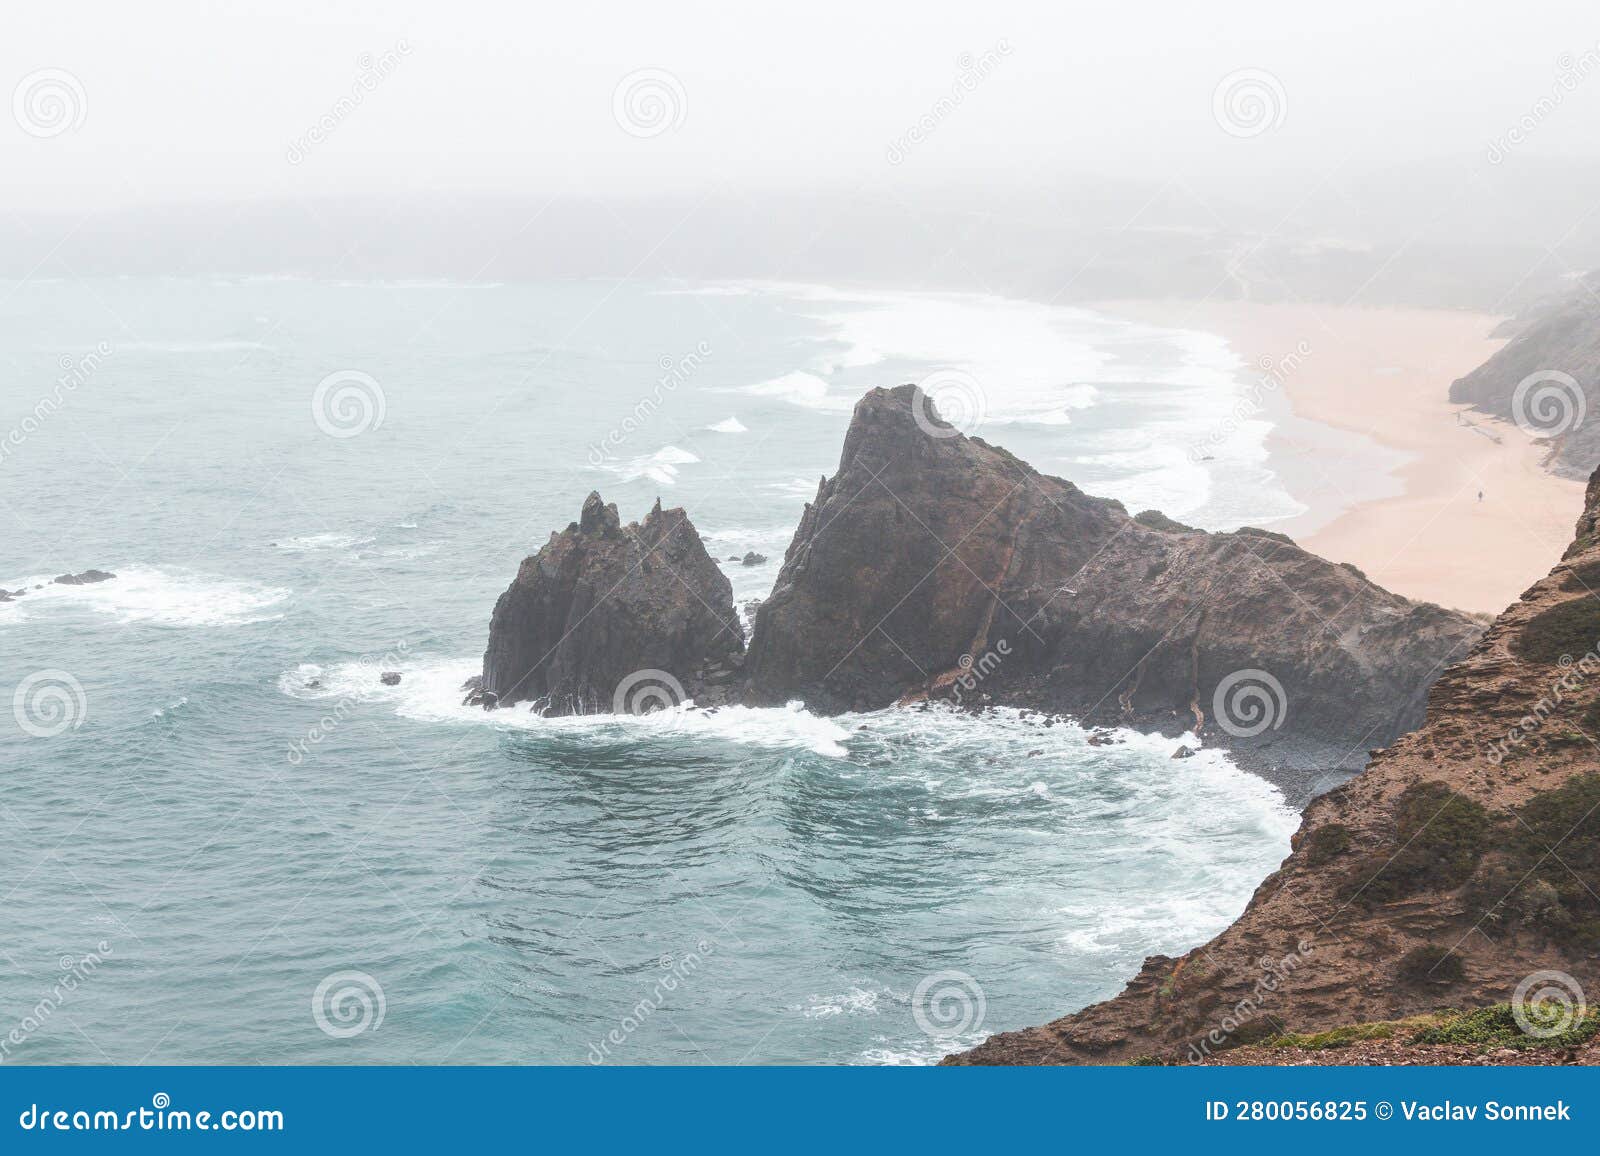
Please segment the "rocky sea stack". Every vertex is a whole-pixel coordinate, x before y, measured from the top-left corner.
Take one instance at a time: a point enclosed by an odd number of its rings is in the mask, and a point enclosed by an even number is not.
[[[682,510],[653,509],[643,523],[621,527],[616,509],[591,493],[575,522],[527,560],[495,608],[483,673],[469,699],[491,707],[531,702],[548,714],[637,710],[627,682],[645,672],[666,687],[644,697],[647,707],[691,697],[701,706],[734,700],[765,706],[800,699],[813,711],[835,713],[936,698],[968,707],[1010,705],[1177,733],[1189,730],[1282,768],[1359,770],[1369,748],[1391,741],[1421,721],[1427,687],[1483,630],[1467,615],[1392,595],[1351,568],[1309,554],[1282,535],[1256,529],[1209,534],[1150,511],[1131,517],[1118,501],[1094,497],[945,422],[925,393],[912,385],[870,391],[855,407],[838,471],[806,506],[773,591],[755,614],[748,658],[726,579]]]
[[[473,690],[472,701],[499,708],[529,702],[546,715],[636,711],[693,698],[702,706],[721,698],[742,664],[744,644],[729,582],[707,552],[683,509],[662,510],[659,500],[643,522],[622,526],[616,509],[591,492],[579,517],[521,564],[517,576],[495,605],[481,680]]]
[[[871,391],[856,406],[838,470],[806,508],[771,596],[757,614],[747,665],[747,699],[768,704],[798,698],[820,711],[871,709],[921,697],[1038,707],[1099,721],[1196,730],[1234,745],[1279,746],[1285,758],[1320,745],[1316,758],[1360,766],[1367,750],[1420,723],[1427,686],[1483,629],[1466,615],[1390,594],[1355,571],[1310,554],[1282,535],[1259,530],[1207,534],[1150,511],[1132,518],[1119,502],[1095,497],[943,422],[926,394],[909,385]]]

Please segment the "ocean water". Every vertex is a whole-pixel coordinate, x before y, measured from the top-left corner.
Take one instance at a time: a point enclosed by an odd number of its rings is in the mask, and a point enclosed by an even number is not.
[[[37,282],[1,284],[0,587],[30,591],[0,608],[0,687],[13,701],[0,732],[0,1062],[926,1062],[993,1032],[1039,1022],[1116,992],[1148,953],[1181,951],[1224,927],[1284,854],[1296,820],[1277,789],[1210,750],[1173,762],[1174,741],[1131,734],[1098,746],[1071,722],[907,709],[828,719],[790,708],[555,720],[461,707],[459,685],[479,664],[491,606],[519,564],[597,488],[631,521],[656,499],[687,506],[715,556],[766,554],[764,565],[727,565],[741,603],[768,592],[802,505],[836,461],[852,402],[871,385],[934,380],[975,432],[1090,490],[1217,529],[1284,518],[1301,509],[1271,474],[1262,419],[1234,417],[1247,372],[1222,341],[1074,310],[992,298],[782,285],[344,283],[240,278]],[[53,586],[53,575],[95,566],[119,575],[99,586]]]

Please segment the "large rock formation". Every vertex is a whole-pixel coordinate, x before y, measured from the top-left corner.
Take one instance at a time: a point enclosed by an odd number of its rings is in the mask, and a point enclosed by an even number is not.
[[[477,701],[504,708],[527,700],[548,715],[619,711],[637,712],[691,697],[701,704],[721,698],[737,676],[743,653],[743,635],[732,603],[730,583],[707,553],[683,509],[662,510],[659,500],[643,522],[622,526],[616,509],[592,492],[584,503],[580,520],[552,536],[537,554],[524,560],[514,581],[496,603]]]
[[[1286,1029],[1304,1032],[1403,1017],[1441,1007],[1478,1007],[1546,992],[1575,1004],[1600,992],[1600,655],[1600,474],[1595,473],[1572,545],[1550,575],[1530,588],[1431,689],[1425,726],[1377,754],[1364,774],[1310,803],[1288,859],[1258,889],[1243,915],[1217,938],[1177,959],[1153,956],[1120,996],[1039,1028],[1003,1033],[950,1063],[1114,1063],[1141,1057],[1194,1061]]]
[[[1600,279],[1567,297],[1536,310],[1503,348],[1476,370],[1452,383],[1450,398],[1519,424],[1531,432],[1550,438],[1550,469],[1566,477],[1585,478],[1600,461],[1600,295]]]
[[[1464,615],[1390,594],[1352,569],[1312,556],[1281,535],[1255,530],[1212,535],[1150,513],[1131,518],[1118,502],[1088,496],[1066,480],[1042,475],[1006,451],[952,429],[915,386],[873,390],[857,405],[838,469],[807,506],[772,595],[757,614],[747,667],[747,698],[760,703],[799,697],[816,710],[871,709],[927,694],[1038,706],[1098,719],[1203,730],[1235,745],[1308,740],[1337,745],[1359,767],[1367,748],[1390,740],[1420,721],[1426,688],[1441,668],[1464,652],[1482,628]]]

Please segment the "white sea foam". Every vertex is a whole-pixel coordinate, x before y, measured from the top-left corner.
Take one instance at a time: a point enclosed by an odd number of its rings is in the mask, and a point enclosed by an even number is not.
[[[1258,406],[1239,417],[1241,402],[1258,389],[1257,376],[1221,338],[1203,331],[1161,328],[1079,309],[978,294],[885,292],[773,283],[758,290],[783,299],[824,326],[805,363],[782,375],[742,388],[741,392],[824,413],[848,413],[864,385],[849,369],[893,362],[899,380],[918,380],[945,370],[960,373],[964,392],[978,394],[976,421],[963,421],[963,428],[994,439],[1005,427],[1073,427],[1060,459],[1035,459],[1034,465],[1089,483],[1092,492],[1120,499],[1132,509],[1156,508],[1216,530],[1267,523],[1300,514],[1306,507],[1288,494],[1267,462],[1266,441],[1274,423]],[[1076,422],[1073,415],[1114,406],[1111,416]],[[1116,444],[1131,429],[1144,443],[1133,449]]]
[[[37,575],[0,584],[8,589],[27,588],[27,594],[11,604],[23,619],[83,609],[111,616],[116,621],[181,627],[202,626],[234,626],[282,617],[282,605],[292,592],[288,589],[230,580],[211,575],[185,571],[168,571],[140,566],[111,565],[116,577],[103,582],[72,586],[54,584],[49,576]]]
[[[326,532],[279,540],[272,543],[276,548],[291,552],[305,552],[322,550],[345,549],[367,544],[373,541],[373,537]]]
[[[818,483],[815,479],[797,477],[784,482],[771,483],[765,486],[767,490],[808,501],[816,496],[818,489]]]
[[[346,699],[359,702],[390,702],[400,717],[426,722],[488,726],[539,733],[595,737],[599,741],[677,738],[686,741],[719,739],[738,745],[811,752],[833,758],[844,758],[850,731],[833,720],[813,715],[796,702],[780,708],[722,707],[705,711],[690,704],[638,716],[606,714],[545,718],[535,714],[526,704],[494,711],[462,705],[464,680],[480,671],[477,661],[404,661],[385,668],[401,672],[401,682],[393,687],[382,684],[377,664],[350,662],[325,667],[306,663],[279,675],[279,691],[298,699]]]
[[[701,459],[693,453],[676,446],[668,445],[653,453],[628,459],[606,459],[599,463],[598,468],[614,474],[625,482],[646,478],[660,485],[672,485],[677,482],[679,466],[698,463]]]
[[[706,428],[714,432],[733,434],[748,432],[748,428],[735,416],[731,416],[723,420],[710,425]]]
[[[744,387],[742,392],[752,396],[777,399],[804,408],[828,412],[849,412],[855,404],[855,398],[831,392],[829,383],[815,374],[803,371],[793,371],[781,376]]]

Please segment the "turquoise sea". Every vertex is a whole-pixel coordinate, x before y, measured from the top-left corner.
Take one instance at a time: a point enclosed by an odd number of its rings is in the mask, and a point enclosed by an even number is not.
[[[0,880],[0,1062],[928,1062],[993,1032],[1039,1022],[1117,992],[1147,954],[1183,950],[1223,928],[1284,854],[1297,819],[1278,790],[1212,750],[1172,762],[1175,740],[1134,735],[1097,747],[1073,724],[900,710],[830,719],[789,708],[554,720],[461,707],[459,685],[479,663],[493,601],[528,555],[597,489],[631,521],[656,499],[686,507],[716,556],[766,555],[760,566],[727,565],[740,603],[767,593],[803,504],[835,464],[853,401],[871,385],[937,380],[975,432],[1092,491],[1215,529],[1271,522],[1301,509],[1270,471],[1263,418],[1236,416],[1248,373],[1222,341],[1067,308],[988,297],[790,285],[353,283],[246,278],[0,283],[0,589],[27,591],[0,612]],[[93,566],[118,577],[77,587],[50,581]]]

